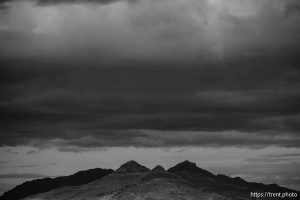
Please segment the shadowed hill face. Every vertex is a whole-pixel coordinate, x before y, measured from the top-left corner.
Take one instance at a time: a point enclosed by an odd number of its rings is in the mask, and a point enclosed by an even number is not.
[[[75,187],[74,186],[62,187],[48,192],[35,195],[28,197],[24,200],[79,200],[101,200],[103,196],[110,195],[115,192],[120,192],[124,188],[129,187],[129,186],[138,182],[143,173],[111,173],[104,177],[87,184]],[[108,198],[104,200],[110,200]]]
[[[183,179],[191,183],[198,188],[200,188],[205,191],[210,192],[216,192],[231,199],[250,199],[249,194],[254,191],[258,191],[263,192],[267,191],[270,192],[295,192],[295,191],[285,188],[279,186],[275,184],[266,185],[261,183],[248,182],[239,177],[232,178],[224,175],[215,175],[207,171],[200,168],[194,163],[188,161],[184,161],[169,169],[168,172],[173,173],[177,175]]]
[[[224,200],[225,198],[224,196],[214,193],[206,193],[191,186],[191,185],[187,184],[181,180],[172,178],[168,178],[164,177],[165,178],[157,178],[146,181],[136,185],[132,185],[117,193],[109,200],[138,200],[136,199],[143,200],[202,200],[200,199],[207,200]],[[102,198],[99,200],[103,200],[106,198]],[[229,200],[231,199],[226,199]]]
[[[40,193],[47,192],[51,190],[65,186],[77,186],[85,184],[101,178],[113,172],[114,171],[110,169],[106,169],[96,168],[97,169],[92,169],[84,171],[81,171],[69,176],[59,177],[53,179],[51,178],[47,178],[30,181],[24,183],[3,194],[4,195],[0,197],[0,200],[16,200],[32,195]]]
[[[130,161],[120,166],[120,168],[119,168],[114,172],[117,173],[143,173],[148,172],[151,170],[147,168],[132,160],[133,161]]]

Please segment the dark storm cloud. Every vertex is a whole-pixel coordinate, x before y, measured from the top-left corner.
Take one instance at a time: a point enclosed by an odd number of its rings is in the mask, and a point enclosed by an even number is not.
[[[279,1],[269,1],[265,4],[251,0],[247,1],[251,6],[245,10],[244,4],[239,1],[226,1],[235,5],[234,9],[222,9],[217,5],[203,1],[174,2],[167,1],[148,1],[133,8],[122,5],[111,7],[115,12],[100,6],[100,13],[84,6],[76,7],[52,7],[48,9],[27,5],[12,5],[0,22],[0,39],[2,43],[0,57],[0,145],[30,145],[42,147],[57,146],[63,150],[94,147],[127,146],[151,147],[156,146],[233,146],[264,147],[268,146],[299,147],[300,104],[299,29],[296,25],[300,18],[296,15],[284,15],[292,4],[286,4]],[[54,4],[59,1],[40,1]]]
[[[2,86],[3,92],[7,91],[0,102],[2,127],[1,134],[1,145],[9,145],[28,144],[41,147],[52,146],[75,146],[85,148],[111,146],[182,146],[186,145],[197,146],[257,146],[261,147],[272,145],[288,147],[297,147],[299,143],[299,108],[300,94],[298,87],[299,73],[297,67],[292,66],[283,68],[281,63],[264,68],[252,66],[245,64],[241,65],[216,66],[211,65],[200,69],[195,67],[186,68],[168,67],[161,68],[143,67],[122,67],[100,68],[86,67],[84,71],[76,67],[72,68],[65,66],[59,69],[49,64],[24,60],[23,64],[30,66],[23,70],[16,67],[6,68]],[[11,67],[15,61],[5,61]]]
[[[299,15],[300,13],[300,3],[298,2],[294,2],[287,4],[285,8],[285,16],[289,17],[290,16],[296,14],[294,15]]]
[[[10,0],[0,0],[0,4],[12,1]]]

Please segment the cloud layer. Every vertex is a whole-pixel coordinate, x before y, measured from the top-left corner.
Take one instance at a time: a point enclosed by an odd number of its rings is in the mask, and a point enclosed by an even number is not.
[[[11,178],[9,179],[14,178],[18,178],[16,179],[21,178],[45,178],[46,176],[38,174],[25,173],[23,174],[17,174],[13,173],[15,174],[0,174],[0,179],[4,179]]]
[[[264,1],[210,0],[194,1],[165,0],[151,1],[94,1],[89,5],[83,1],[62,1],[68,4],[55,1],[5,1],[0,12],[0,93],[0,142],[1,146],[30,145],[44,147],[50,146],[83,148],[115,146],[161,147],[170,146],[228,146],[261,147],[272,146],[299,147],[300,77],[299,59],[300,29],[298,25],[300,21],[298,1],[290,1],[268,0]]]

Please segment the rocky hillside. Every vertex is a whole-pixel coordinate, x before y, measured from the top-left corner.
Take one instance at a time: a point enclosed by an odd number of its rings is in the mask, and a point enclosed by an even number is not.
[[[28,196],[23,200],[113,200],[202,200],[244,200],[251,199],[250,192],[291,192],[298,193],[296,191],[281,187],[275,184],[267,185],[259,183],[248,182],[238,177],[233,178],[223,175],[215,175],[207,171],[200,168],[194,163],[187,161],[180,163],[166,171],[163,167],[158,166],[151,170],[141,165],[134,161],[130,161],[120,166],[116,171],[83,185],[65,185],[47,192]],[[263,200],[268,198],[259,198]]]

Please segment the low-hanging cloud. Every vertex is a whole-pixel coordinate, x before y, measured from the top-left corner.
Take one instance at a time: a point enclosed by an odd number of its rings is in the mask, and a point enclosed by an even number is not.
[[[15,179],[13,178],[17,179],[22,178],[26,179],[39,178],[43,178],[47,177],[45,175],[30,173],[11,173],[9,174],[0,174],[0,179]]]

